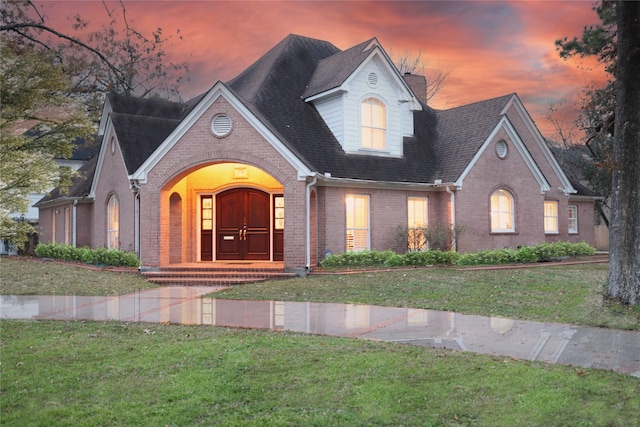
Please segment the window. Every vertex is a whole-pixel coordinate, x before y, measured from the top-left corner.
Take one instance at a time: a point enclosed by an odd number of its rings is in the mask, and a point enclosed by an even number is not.
[[[577,234],[578,232],[578,210],[576,205],[569,205],[568,208],[568,232],[571,234]]]
[[[108,224],[107,247],[110,249],[119,247],[119,203],[118,199],[116,195],[111,195],[108,202]]]
[[[277,230],[284,230],[284,196],[274,196],[274,206],[275,228]]]
[[[51,243],[56,243],[57,235],[57,229],[56,231],[57,223],[57,217],[58,209],[53,209],[51,213],[52,213],[51,218]]]
[[[428,216],[427,211],[428,203],[428,199],[424,197],[408,197],[408,249],[411,251],[423,251],[427,249],[426,230],[428,223]]]
[[[491,196],[490,200],[491,232],[511,232],[515,231],[514,222],[514,199],[511,193],[504,189],[497,189]]]
[[[65,207],[64,212],[64,228],[65,244],[71,244],[71,220],[70,209]]]
[[[544,227],[545,233],[549,234],[554,233],[558,233],[558,201],[544,201]]]
[[[384,103],[376,98],[366,98],[361,105],[361,117],[362,147],[366,148],[382,150],[386,149],[386,108]]]
[[[361,251],[369,249],[369,197],[365,195],[348,195],[346,198],[346,247],[347,251]]]

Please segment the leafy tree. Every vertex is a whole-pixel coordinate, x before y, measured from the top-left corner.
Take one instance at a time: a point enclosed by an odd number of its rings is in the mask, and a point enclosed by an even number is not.
[[[40,14],[40,8],[32,0],[9,0],[4,3],[0,13],[2,20],[0,31],[17,46],[39,46],[50,52],[66,74],[72,76],[71,94],[81,97],[86,104],[88,113],[97,121],[103,104],[105,94],[109,92],[143,97],[148,96],[157,96],[168,99],[180,97],[178,88],[188,74],[188,66],[184,63],[167,62],[165,48],[172,38],[165,36],[162,28],[158,28],[147,37],[130,25],[124,4],[121,0],[116,7],[110,8],[106,2],[102,2],[107,20],[99,30],[90,31],[85,37],[80,35],[91,28],[90,23],[77,14],[70,17],[70,29],[55,29],[48,25],[47,16]],[[177,37],[183,40],[178,29]]]
[[[582,169],[582,173],[594,191],[604,197],[602,205],[610,209],[610,200],[613,163],[613,133],[615,98],[614,82],[617,63],[616,27],[616,16],[614,4],[610,1],[603,1],[593,6],[601,21],[599,25],[585,26],[581,38],[574,37],[570,40],[566,37],[555,42],[561,58],[566,59],[573,57],[596,57],[603,66],[609,77],[607,82],[603,87],[589,86],[584,89],[582,100],[582,112],[576,124],[586,133],[584,143],[588,156],[573,142],[565,145],[567,155]],[[599,211],[608,227],[609,219],[598,202]]]
[[[640,54],[640,2],[614,1],[605,0],[594,7],[602,21],[601,25],[585,27],[582,38],[564,39],[556,41],[561,57],[567,58],[573,56],[596,56],[611,77],[605,87],[587,89],[588,97],[581,116],[582,123],[586,131],[586,143],[594,157],[593,173],[603,183],[610,182],[611,205],[610,234],[610,271],[607,293],[609,297],[620,299],[623,303],[640,305],[640,214],[640,172],[638,168],[640,161]],[[606,179],[610,175],[610,181]]]
[[[12,219],[12,214],[25,214],[28,208],[30,192],[43,193],[57,186],[67,188],[74,173],[69,168],[59,167],[53,159],[67,157],[71,155],[71,143],[74,138],[87,136],[95,132],[82,106],[66,95],[71,85],[70,80],[46,53],[32,48],[22,49],[12,44],[0,36],[1,50],[0,62],[2,81],[0,88],[0,97],[2,101],[0,108],[0,238],[21,248],[28,239],[28,233],[35,231],[32,225]]]

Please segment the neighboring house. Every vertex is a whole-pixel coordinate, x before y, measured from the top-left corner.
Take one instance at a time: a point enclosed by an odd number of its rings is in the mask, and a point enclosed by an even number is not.
[[[285,269],[303,274],[322,260],[323,254],[371,249],[405,251],[407,246],[396,241],[397,227],[415,228],[429,224],[463,229],[452,242],[458,251],[473,251],[560,241],[593,241],[593,198],[578,194],[556,160],[517,95],[512,94],[440,112],[426,105],[426,81],[420,76],[400,74],[375,38],[344,51],[325,41],[290,35],[228,83],[217,82],[207,93],[185,103],[109,95],[106,101],[98,133],[102,140],[100,154],[82,168],[84,174],[66,196],[55,192],[39,202],[42,242],[71,240],[76,246],[111,247],[138,252],[143,270],[154,270],[176,264],[231,260],[282,261]]]
[[[73,142],[73,149],[71,157],[66,159],[60,158],[54,160],[58,166],[65,166],[75,170],[80,169],[90,158],[96,154],[96,149],[91,146],[83,138],[76,138]],[[16,213],[9,215],[17,220],[26,221],[37,226],[39,219],[39,210],[36,204],[46,195],[42,193],[31,193],[29,196],[29,206],[26,213]],[[8,254],[13,255],[17,254],[17,250],[4,242],[0,240],[0,255]],[[32,251],[37,243],[37,236],[31,236],[24,249],[26,253]]]

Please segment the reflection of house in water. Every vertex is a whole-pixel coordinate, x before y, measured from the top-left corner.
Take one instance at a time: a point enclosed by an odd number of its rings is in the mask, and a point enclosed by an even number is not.
[[[2,318],[58,319],[63,320],[82,319],[103,321],[110,320],[203,325],[278,330],[396,342],[524,359],[616,370],[620,372],[640,374],[640,332],[585,328],[561,324],[532,322],[495,317],[486,317],[429,310],[348,304],[270,301],[244,301],[200,298],[207,291],[186,287],[156,289],[129,295],[108,297],[68,296],[2,296]]]

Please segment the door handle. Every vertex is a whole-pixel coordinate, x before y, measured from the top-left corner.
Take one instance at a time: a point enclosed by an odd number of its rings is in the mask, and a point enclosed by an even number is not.
[[[244,227],[239,229],[239,240],[246,240],[247,231],[246,226]]]

